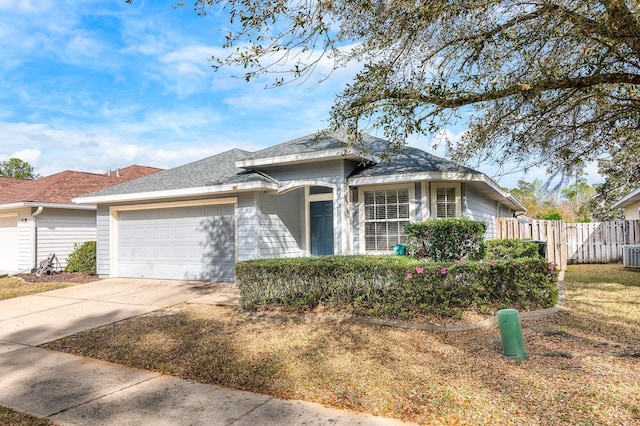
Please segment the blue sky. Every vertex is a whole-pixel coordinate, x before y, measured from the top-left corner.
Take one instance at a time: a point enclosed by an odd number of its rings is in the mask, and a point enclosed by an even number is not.
[[[94,172],[104,172],[133,164],[170,168],[236,147],[251,151],[312,133],[326,126],[330,107],[335,96],[357,71],[356,67],[340,70],[321,85],[294,83],[275,89],[265,89],[267,78],[247,83],[232,70],[214,71],[208,59],[215,53],[220,54],[227,17],[215,10],[202,18],[189,8],[172,8],[176,0],[136,0],[131,4],[118,0],[0,0],[0,160],[17,157],[29,162],[43,177],[66,169]],[[533,169],[526,175],[514,173],[497,180],[504,186],[513,187],[519,178],[530,180],[547,177],[543,169]],[[434,152],[426,137],[410,140],[412,145]],[[476,167],[494,178],[495,170],[489,163]],[[451,129],[450,137],[456,138],[465,127]],[[328,71],[331,64],[322,62],[320,70]],[[598,181],[590,167],[590,181]]]

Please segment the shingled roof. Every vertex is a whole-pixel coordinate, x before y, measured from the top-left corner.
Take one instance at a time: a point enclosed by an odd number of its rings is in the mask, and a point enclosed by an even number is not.
[[[389,151],[388,141],[369,135],[364,135],[360,145],[368,152],[360,152],[357,148],[347,148],[347,135],[343,132],[331,132],[327,131],[309,135],[254,152],[235,149],[123,184],[107,188],[87,195],[87,197],[107,197],[128,194],[150,193],[254,182],[276,182],[269,175],[269,167],[282,166],[288,164],[344,158],[363,163],[352,173],[351,178],[367,178],[432,172],[483,175],[482,173],[428,153],[417,148],[405,147],[403,152],[395,154],[390,161],[380,160],[380,156]]]
[[[89,197],[98,197],[123,194],[144,193],[177,190],[189,188],[202,188],[220,185],[237,184],[252,182],[272,182],[272,180],[259,173],[242,169],[235,166],[236,161],[246,158],[251,152],[238,149],[234,149],[197,161],[158,173],[95,192],[87,195]]]
[[[502,200],[511,197],[502,191],[496,183],[480,172],[412,147],[404,147],[403,151],[392,156],[390,161],[379,159],[390,150],[388,141],[366,134],[358,147],[350,148],[347,144],[347,135],[343,132],[329,132],[325,131],[299,138],[254,152],[235,149],[178,167],[88,194],[75,200],[80,203],[94,203],[196,196],[205,194],[264,189],[279,190],[279,183],[270,176],[272,168],[295,164],[344,159],[360,163],[349,177],[349,185],[360,185],[386,183],[396,180],[404,182],[426,180],[449,180],[469,182],[490,198]],[[516,207],[522,206],[514,201]]]
[[[67,170],[48,176],[36,179],[20,179],[0,177],[0,204],[26,203],[71,204],[73,198],[92,192],[145,176],[162,171],[162,169],[144,166],[133,165],[108,174],[100,174]]]

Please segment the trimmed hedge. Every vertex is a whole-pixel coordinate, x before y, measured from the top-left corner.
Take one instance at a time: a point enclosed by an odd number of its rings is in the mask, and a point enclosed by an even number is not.
[[[407,318],[428,315],[459,316],[464,309],[475,309],[486,312],[507,307],[526,310],[553,306],[557,301],[557,270],[541,258],[517,259],[511,261],[485,262],[427,263],[423,260],[400,256],[321,256],[309,258],[263,259],[236,263],[236,281],[241,292],[243,308],[250,310],[278,307],[295,311],[310,309],[322,304],[329,308],[361,315],[389,318]]]
[[[517,239],[493,239],[485,242],[485,259],[488,260],[513,259],[526,257],[535,258],[539,257],[539,247],[538,243],[529,240]]]
[[[65,268],[65,272],[78,272],[92,275],[96,275],[96,241],[87,241],[81,245],[75,244],[74,246],[74,250],[69,256],[67,265]]]
[[[481,260],[484,256],[484,237],[487,227],[485,223],[464,218],[456,218],[454,219],[441,219],[412,223],[405,225],[405,231],[407,238],[407,254],[412,257],[425,258],[434,261],[453,261],[461,259],[474,260]]]

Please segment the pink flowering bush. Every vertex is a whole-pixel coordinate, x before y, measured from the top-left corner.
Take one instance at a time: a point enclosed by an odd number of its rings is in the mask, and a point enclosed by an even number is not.
[[[309,258],[263,259],[236,263],[236,281],[240,291],[243,308],[250,310],[275,307],[297,311],[312,309],[321,304],[327,309],[363,316],[390,318],[414,318],[426,315],[460,316],[463,310],[470,309],[490,313],[506,307],[522,310],[551,307],[557,302],[557,268],[540,257],[488,262],[428,262],[404,256],[318,256]]]

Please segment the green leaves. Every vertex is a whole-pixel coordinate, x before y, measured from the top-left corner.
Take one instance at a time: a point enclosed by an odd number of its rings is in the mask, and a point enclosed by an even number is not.
[[[295,311],[311,310],[321,304],[326,309],[351,313],[364,316],[403,319],[429,315],[458,316],[467,308],[489,313],[505,306],[523,309],[553,306],[557,301],[557,270],[543,258],[527,258],[478,262],[428,262],[401,256],[326,256],[319,257],[288,259],[265,259],[236,263],[236,281],[240,290],[243,308],[250,310],[277,308]]]
[[[236,0],[198,0],[193,7],[200,14],[218,6],[228,13],[230,25],[224,47],[234,50],[225,58],[214,58],[215,67],[237,67],[248,82],[257,76],[274,75],[273,86],[281,86],[292,80],[323,81],[329,77],[316,75],[316,65],[329,58],[334,69],[354,64],[363,68],[338,97],[331,111],[331,127],[344,128],[356,135],[371,128],[381,129],[394,146],[404,146],[408,135],[419,133],[433,135],[453,123],[460,114],[470,112],[470,126],[463,139],[449,146],[455,159],[462,162],[490,157],[498,163],[516,162],[547,167],[551,174],[567,174],[575,168],[606,153],[610,145],[622,148],[630,141],[640,139],[640,98],[636,95],[640,84],[640,26],[636,2],[590,0],[582,1],[557,0],[549,2],[436,0],[425,2],[394,0],[382,2],[334,0],[307,2]]]
[[[30,179],[37,178],[40,176],[34,172],[34,168],[27,162],[17,158],[10,158],[9,160],[0,162],[0,176],[5,176],[9,177],[25,179]]]
[[[484,252],[484,237],[487,227],[485,223],[464,218],[457,218],[453,219],[441,219],[407,224],[405,228],[407,239],[408,254],[418,258],[424,258],[434,261],[453,261],[461,259],[477,260],[482,259]]]
[[[74,246],[74,251],[69,256],[67,265],[65,268],[65,272],[79,272],[94,275],[96,274],[96,241],[88,241],[80,245],[76,244]]]
[[[489,261],[494,261],[521,258],[535,258],[539,257],[538,249],[539,249],[538,243],[526,240],[516,239],[493,239],[485,242],[486,252],[485,259]]]

